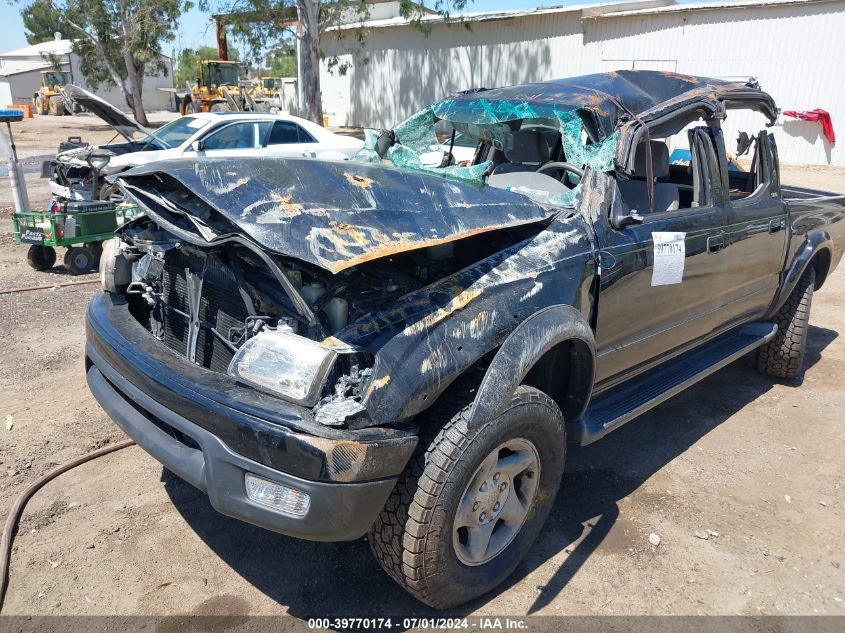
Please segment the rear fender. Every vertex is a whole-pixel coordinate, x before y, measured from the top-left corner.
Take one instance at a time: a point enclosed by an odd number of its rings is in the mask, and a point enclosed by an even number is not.
[[[815,231],[807,234],[805,242],[796,252],[785,274],[779,290],[767,313],[767,318],[775,314],[782,306],[793,291],[804,272],[812,262],[817,261],[816,257],[823,257],[827,263],[831,261],[833,253],[833,245],[830,235],[825,231]],[[820,281],[816,285],[820,286],[824,278],[820,276]],[[828,271],[819,271],[824,276]]]

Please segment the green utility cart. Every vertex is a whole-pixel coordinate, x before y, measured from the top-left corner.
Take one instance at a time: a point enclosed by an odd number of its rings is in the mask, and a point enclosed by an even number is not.
[[[74,276],[90,272],[98,263],[102,248],[102,241],[112,238],[115,230],[139,214],[138,208],[133,205],[94,201],[70,202],[60,204],[54,203],[48,212],[21,212],[13,214],[12,220],[15,243],[31,244],[27,257],[28,264],[36,270],[43,271],[52,268],[56,260],[56,247],[67,247],[64,259],[65,266]]]

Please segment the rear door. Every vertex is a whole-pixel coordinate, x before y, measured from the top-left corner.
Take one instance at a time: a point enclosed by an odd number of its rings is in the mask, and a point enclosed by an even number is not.
[[[739,321],[755,319],[763,315],[776,294],[784,265],[788,231],[786,207],[781,198],[776,149],[773,138],[765,131],[761,131],[756,137],[751,167],[748,172],[727,170],[730,186],[730,205],[733,218],[727,230],[731,254],[731,267],[726,273],[730,279],[730,296],[726,297],[725,310],[729,318]]]
[[[263,125],[264,131],[261,155],[289,158],[316,158],[319,150],[323,149],[310,134],[294,121],[278,120]]]
[[[679,210],[643,214],[642,223],[629,225],[619,230],[611,228],[601,247],[601,276],[596,330],[597,348],[597,389],[606,388],[656,365],[721,327],[722,316],[719,310],[725,290],[724,272],[730,264],[726,230],[730,216],[718,166],[713,134],[705,127],[700,127],[690,134],[692,194],[682,195]]]

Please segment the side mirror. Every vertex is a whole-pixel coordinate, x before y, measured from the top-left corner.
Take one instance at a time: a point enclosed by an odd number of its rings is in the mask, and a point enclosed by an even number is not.
[[[736,158],[742,156],[747,153],[752,144],[752,140],[746,132],[743,131],[739,133],[737,140]]]
[[[641,224],[644,220],[643,216],[632,210],[626,214],[613,215],[611,219],[611,223],[614,228],[620,230],[629,225],[636,224]]]
[[[620,230],[629,225],[636,224],[641,224],[644,220],[643,216],[638,213],[634,210],[628,208],[616,194],[613,199],[610,212],[610,223],[613,228]]]
[[[199,139],[192,142],[191,146],[193,150],[199,153],[205,150],[205,143],[203,139]]]

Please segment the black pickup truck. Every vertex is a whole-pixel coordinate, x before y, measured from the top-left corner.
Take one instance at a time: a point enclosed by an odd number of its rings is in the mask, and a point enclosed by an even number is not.
[[[353,161],[254,159],[168,162],[123,173],[117,181],[124,194],[146,210],[105,247],[100,270],[104,291],[93,299],[87,312],[87,379],[94,396],[118,425],[171,471],[204,492],[219,512],[290,536],[318,540],[350,540],[368,534],[373,553],[387,573],[422,602],[441,608],[462,603],[497,586],[514,570],[542,529],[563,475],[567,440],[588,444],[727,364],[756,349],[760,372],[791,379],[801,373],[811,299],[841,259],[845,242],[845,196],[782,186],[774,140],[765,130],[778,116],[774,102],[755,84],[660,73],[620,72],[456,94],[423,110],[391,131],[368,131],[364,149]],[[748,171],[729,160],[722,128],[733,118],[761,123],[738,139],[736,153],[751,159]],[[457,161],[455,139],[475,153]]]

